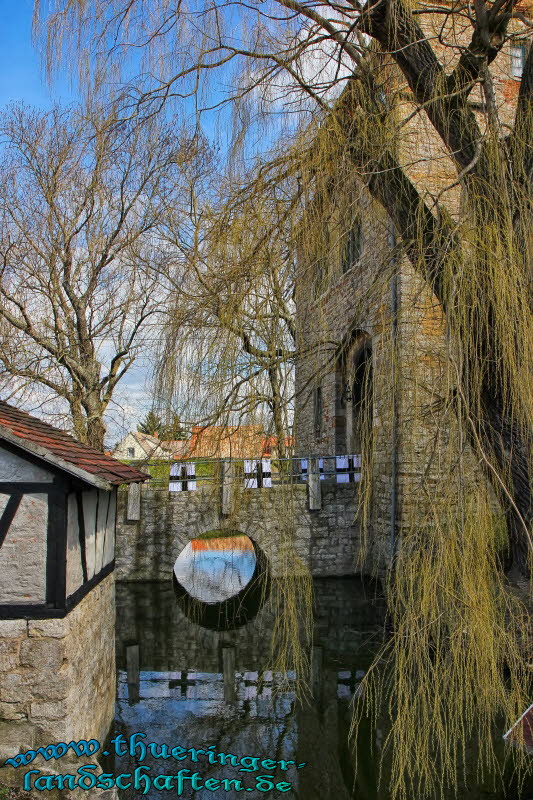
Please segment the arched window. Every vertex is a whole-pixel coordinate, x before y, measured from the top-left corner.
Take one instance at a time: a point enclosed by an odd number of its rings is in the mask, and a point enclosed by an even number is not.
[[[351,336],[352,341],[337,364],[336,379],[336,454],[360,454],[365,435],[370,436],[372,431],[373,403],[372,358],[372,341],[370,335],[363,331],[357,331]]]

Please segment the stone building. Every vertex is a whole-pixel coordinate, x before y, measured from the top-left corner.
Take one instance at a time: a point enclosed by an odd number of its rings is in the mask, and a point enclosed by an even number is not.
[[[79,442],[60,430],[0,401],[0,760],[52,743],[94,738],[103,741],[113,717],[115,690],[114,651],[114,568],[117,489],[120,484],[144,481],[149,476]],[[8,780],[7,769],[3,773],[3,780]]]
[[[360,454],[365,427],[372,445],[363,468],[372,472],[370,520],[372,533],[367,565],[381,573],[390,563],[402,528],[412,508],[418,507],[421,482],[428,479],[436,498],[441,477],[440,444],[450,436],[435,409],[450,389],[448,346],[442,311],[435,296],[397,249],[393,222],[360,182],[340,167],[327,189],[327,212],[323,207],[323,198],[314,196],[303,235],[313,241],[302,248],[297,269],[296,290],[298,349],[301,353],[296,370],[295,447],[296,454],[343,455]],[[382,62],[380,68],[388,73],[388,85],[395,96],[397,119],[403,121],[401,137],[395,143],[397,159],[424,198],[438,199],[453,216],[460,214],[460,188],[455,168],[441,140],[423,113],[415,113],[417,106],[397,66]],[[502,125],[512,122],[526,53],[523,41],[506,44],[491,67],[498,115]],[[472,36],[470,26],[452,28],[452,22],[419,17],[441,63],[448,68],[458,60],[459,44],[467,44]],[[482,130],[489,124],[479,84],[471,93],[471,104]],[[477,481],[481,473],[470,450],[464,454],[471,480]],[[319,235],[312,229],[320,225]]]

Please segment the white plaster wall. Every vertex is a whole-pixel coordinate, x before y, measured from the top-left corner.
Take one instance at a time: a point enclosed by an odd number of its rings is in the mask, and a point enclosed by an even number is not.
[[[96,526],[98,491],[93,489],[82,492],[83,511],[86,537],[86,549],[87,577],[89,580],[95,575],[96,553]]]
[[[83,580],[83,574],[81,560],[81,552],[79,540],[78,511],[75,493],[71,492],[68,496],[67,515],[67,560],[66,593],[67,597],[74,593],[82,584]]]
[[[46,494],[37,493],[23,495],[18,509],[0,551],[0,604],[23,604],[44,603],[46,599],[46,565],[48,506],[48,498]],[[9,495],[0,494],[0,513],[3,511],[9,499]]]
[[[82,499],[86,540],[85,548],[87,568],[87,579],[89,580],[114,559],[115,543],[116,489],[110,492],[91,489],[82,492]],[[70,493],[68,500],[67,529],[67,597],[74,593],[83,583],[83,573],[79,538],[78,511],[75,493]]]
[[[105,532],[105,538],[103,556],[103,566],[110,564],[113,560],[115,556],[115,534],[116,512],[116,508],[117,490],[115,489],[111,492],[109,508],[109,512],[107,518],[107,524]]]
[[[133,448],[134,452],[133,459],[139,459],[145,457],[146,453],[137,440],[131,433],[128,433],[124,440],[120,443],[113,453],[115,458],[129,459],[133,457],[128,452],[128,448]]]
[[[110,510],[111,498],[111,493],[106,491],[98,490],[97,530],[96,541],[95,568],[98,574],[104,565],[104,546],[106,526]]]
[[[0,481],[25,481],[52,482],[54,477],[52,473],[43,467],[34,465],[21,456],[15,454],[0,446]]]

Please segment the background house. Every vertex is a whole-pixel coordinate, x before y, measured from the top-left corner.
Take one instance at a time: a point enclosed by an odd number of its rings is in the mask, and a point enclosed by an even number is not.
[[[266,435],[261,425],[223,426],[193,426],[190,438],[181,440],[160,440],[157,436],[136,432],[129,432],[126,437],[114,448],[113,455],[117,459],[147,461],[154,460],[182,460],[198,458],[236,458],[277,457],[277,437]],[[287,437],[285,441],[286,453],[292,446],[292,437]]]
[[[259,458],[263,456],[275,456],[277,449],[277,438],[265,434],[261,425],[244,425],[240,426],[193,426],[192,434],[187,446],[185,457],[192,458]]]
[[[155,459],[170,460],[182,457],[186,450],[188,444],[188,440],[177,440],[171,441],[165,440],[161,440],[155,435],[151,435],[138,432],[129,432],[121,442],[114,449],[113,454],[115,458],[127,460],[150,460]]]

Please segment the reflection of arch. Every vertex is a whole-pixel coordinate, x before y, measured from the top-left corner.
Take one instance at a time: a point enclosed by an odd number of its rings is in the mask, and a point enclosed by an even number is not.
[[[371,432],[372,426],[373,393],[372,370],[372,338],[366,331],[355,330],[350,336],[337,362],[336,373],[336,405],[335,448],[337,454],[361,454],[363,434],[365,427]]]
[[[255,541],[238,531],[232,531],[239,537],[245,536],[250,542],[253,548],[256,562],[254,572],[249,581],[239,592],[220,602],[204,602],[192,596],[177,578],[174,569],[172,577],[174,589],[180,608],[190,620],[204,627],[220,631],[233,630],[251,621],[256,615],[270,594],[270,570],[267,557]],[[227,536],[228,531],[220,531]]]

